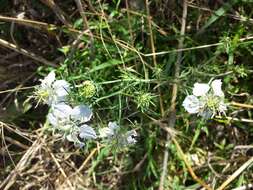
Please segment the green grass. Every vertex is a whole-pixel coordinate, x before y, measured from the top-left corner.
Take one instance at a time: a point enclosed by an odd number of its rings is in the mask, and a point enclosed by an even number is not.
[[[138,141],[135,145],[123,148],[113,146],[103,142],[89,142],[83,149],[78,149],[71,144],[61,141],[48,145],[54,154],[60,154],[60,150],[53,146],[63,147],[66,154],[76,152],[69,158],[74,165],[71,169],[66,169],[69,177],[79,167],[92,151],[96,150],[80,174],[87,182],[81,187],[91,189],[120,189],[147,190],[158,189],[162,171],[164,150],[169,152],[169,159],[167,165],[168,172],[164,184],[166,189],[180,190],[189,189],[195,189],[201,186],[191,176],[183,159],[173,141],[166,142],[166,132],[161,126],[168,126],[170,102],[172,95],[172,86],[176,81],[174,77],[181,23],[182,8],[180,3],[174,2],[176,7],[175,12],[166,6],[166,2],[151,1],[149,6],[151,11],[154,43],[156,54],[156,65],[151,54],[152,49],[147,12],[143,6],[138,10],[131,9],[128,15],[124,8],[124,1],[89,1],[93,6],[95,12],[88,6],[85,11],[92,37],[84,34],[75,50],[68,39],[72,40],[77,36],[66,27],[59,35],[60,39],[64,39],[61,47],[55,47],[57,54],[64,58],[56,69],[41,65],[37,70],[40,78],[48,74],[50,70],[55,69],[58,79],[66,79],[73,87],[70,96],[70,102],[74,105],[82,103],[91,105],[94,115],[90,123],[96,130],[106,126],[109,121],[115,121],[127,130],[136,129],[138,133]],[[193,84],[197,82],[207,83],[211,79],[222,79],[222,88],[225,94],[227,103],[234,101],[252,105],[252,54],[252,39],[246,40],[240,40],[252,35],[252,24],[251,20],[241,21],[232,17],[238,14],[248,19],[252,18],[252,4],[246,1],[233,1],[233,4],[223,4],[217,3],[216,7],[209,7],[213,12],[202,10],[189,6],[184,39],[184,48],[191,48],[182,52],[182,59],[178,81],[178,89],[176,109],[176,123],[174,129],[178,132],[175,137],[197,176],[211,186],[216,189],[232,174],[251,157],[244,148],[237,155],[234,148],[240,145],[252,146],[253,122],[231,121],[225,117],[203,120],[195,115],[189,115],[182,106],[182,102],[187,95],[192,93]],[[37,109],[27,109],[18,118],[10,120],[20,127],[24,122],[32,135],[34,130],[43,125],[47,110],[44,106],[39,106],[37,110],[44,110],[42,117],[36,122]],[[247,184],[252,184],[252,166],[247,168],[234,180],[228,185],[227,189],[232,189]],[[229,117],[252,119],[252,109],[241,107],[230,106],[226,114]],[[83,31],[83,22],[78,12],[71,17],[68,17],[76,30]],[[194,0],[193,5],[207,8],[209,4]],[[0,31],[7,31],[7,23],[0,25]],[[63,11],[70,12],[63,1],[61,4]],[[28,93],[19,93],[18,96],[25,99]],[[220,43],[210,47],[199,48],[199,46],[207,45]],[[34,3],[36,5],[45,8],[46,12],[51,11],[43,5]],[[165,111],[165,115],[161,111],[161,103]],[[21,38],[17,33],[17,41]],[[29,102],[33,106],[37,102]],[[58,160],[63,165],[65,161]],[[52,134],[46,133],[49,138]]]

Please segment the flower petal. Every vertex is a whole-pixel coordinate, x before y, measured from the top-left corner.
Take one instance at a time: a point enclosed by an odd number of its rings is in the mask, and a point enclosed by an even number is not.
[[[71,134],[66,135],[66,139],[71,142],[78,142],[79,141],[77,135],[74,133],[69,133]]]
[[[52,113],[58,118],[65,119],[69,119],[70,114],[71,114],[73,109],[68,105],[64,103],[58,103],[60,104],[52,105]]]
[[[92,115],[92,111],[88,106],[84,105],[81,105],[74,107],[72,111],[71,115],[73,119],[78,120],[82,122],[86,122],[90,120],[93,114]]]
[[[198,115],[202,117],[204,119],[208,119],[212,118],[214,114],[212,110],[208,109],[205,109],[198,114]]]
[[[53,84],[53,88],[55,92],[56,96],[60,97],[64,97],[68,95],[68,92],[70,87],[69,83],[64,80],[56,80]]]
[[[183,105],[187,112],[192,113],[190,114],[197,113],[198,113],[201,105],[200,106],[200,102],[199,100],[196,96],[192,95],[188,95],[183,102]]]
[[[104,138],[109,137],[109,138],[113,136],[114,134],[114,130],[112,128],[108,127],[104,127],[104,128],[99,129],[99,137]]]
[[[85,139],[96,139],[97,137],[95,130],[91,127],[87,125],[83,124],[85,125],[80,126],[80,130],[79,137]]]
[[[214,95],[222,97],[224,96],[224,94],[221,88],[222,84],[221,80],[219,79],[215,80],[211,83],[211,85],[212,89],[214,93]]]
[[[195,83],[193,89],[193,95],[198,96],[202,96],[204,95],[209,91],[210,87],[208,84],[204,83]]]
[[[138,141],[135,139],[137,136],[137,132],[134,130],[130,130],[132,131],[128,131],[126,135],[127,135],[127,143],[130,144],[134,144]]]
[[[58,123],[58,121],[56,117],[51,113],[50,112],[47,116],[48,122],[54,127],[56,127]]]
[[[227,111],[227,106],[224,102],[220,102],[220,104],[218,110],[219,112],[225,114],[225,111]]]
[[[55,73],[56,72],[52,71],[42,80],[41,79],[41,84],[42,88],[46,87],[47,86],[48,87],[49,85],[50,87],[53,82],[54,82],[55,78]]]
[[[116,130],[118,127],[119,129],[119,127],[116,122],[109,122],[108,125],[109,128],[113,130]]]

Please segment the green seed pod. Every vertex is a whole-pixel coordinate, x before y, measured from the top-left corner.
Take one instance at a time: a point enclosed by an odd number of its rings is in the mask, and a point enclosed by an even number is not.
[[[94,96],[96,92],[96,87],[92,81],[84,81],[82,84],[80,92],[82,96],[84,96],[86,98],[90,98]]]

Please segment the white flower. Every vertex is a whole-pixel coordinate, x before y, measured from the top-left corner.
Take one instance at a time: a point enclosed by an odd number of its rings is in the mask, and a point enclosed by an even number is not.
[[[52,111],[55,116],[62,119],[69,119],[69,118],[72,113],[73,109],[68,105],[64,103],[58,103],[60,104],[52,105],[52,110],[54,111]]]
[[[130,130],[132,131],[128,131],[126,134],[127,138],[127,144],[134,144],[138,141],[135,139],[137,136],[137,132],[134,130]]]
[[[192,113],[190,114],[198,113],[200,109],[200,105],[201,105],[199,100],[196,96],[192,95],[188,95],[183,102],[183,105],[187,112]]]
[[[63,134],[63,135],[68,141],[73,142],[77,145],[81,147],[85,144],[83,142],[79,140],[79,137],[84,140],[89,139],[96,139],[97,137],[95,130],[91,127],[85,124],[80,125],[82,124],[81,123],[89,121],[91,119],[92,113],[91,109],[87,106],[83,105],[76,106],[73,110],[72,107],[64,103],[57,103],[59,104],[52,105],[52,107],[47,117],[50,124],[61,133]]]
[[[52,105],[52,107],[49,113],[48,114],[47,118],[49,122],[53,127],[57,127],[68,122],[70,118],[70,115],[72,111],[72,108],[68,105],[63,103],[59,103],[61,104]]]
[[[214,95],[222,97],[224,96],[224,94],[221,88],[222,84],[221,80],[219,79],[215,80],[211,83],[211,85]]]
[[[135,139],[137,136],[137,132],[134,130],[127,131],[125,132],[121,130],[120,131],[120,126],[115,123],[117,122],[109,122],[108,127],[101,128],[99,131],[100,135],[98,136],[101,138],[107,138],[108,142],[113,142],[120,146],[125,146],[133,144],[134,144],[138,141]]]
[[[191,114],[197,113],[198,115],[203,117],[204,119],[213,118],[217,113],[220,114],[225,114],[226,109],[227,111],[227,107],[224,101],[224,94],[221,88],[222,84],[222,80],[218,79],[211,82],[211,85],[203,83],[195,83],[194,86],[193,91],[193,95],[188,95],[183,102],[183,106],[186,110],[188,112]]]
[[[209,91],[210,87],[208,84],[202,83],[195,83],[193,89],[193,95],[198,96],[200,96],[207,95],[205,94]]]
[[[81,105],[74,107],[71,114],[71,117],[76,120],[83,122],[87,122],[91,119],[92,115],[92,111],[88,106],[84,105]]]
[[[109,138],[113,136],[114,136],[116,131],[119,127],[116,123],[117,122],[109,122],[108,127],[106,127],[99,129],[99,134],[101,135],[98,135],[102,138],[109,137]]]
[[[97,137],[95,130],[91,127],[85,124],[81,126],[80,127],[79,137],[83,139],[96,139]]]
[[[55,99],[56,97],[55,101],[57,102],[64,101],[66,97],[68,94],[70,87],[69,83],[64,80],[57,80],[53,83],[52,87],[54,91],[55,95]]]
[[[41,81],[41,83],[37,88],[36,92],[35,93],[39,100],[41,100],[45,103],[49,105],[55,104],[65,101],[69,91],[70,87],[69,83],[64,80],[56,80],[54,71],[51,71],[43,80],[39,80]]]
[[[42,88],[46,88],[50,87],[55,80],[55,73],[56,72],[52,71],[42,80],[41,78],[40,82],[41,80],[41,86]]]

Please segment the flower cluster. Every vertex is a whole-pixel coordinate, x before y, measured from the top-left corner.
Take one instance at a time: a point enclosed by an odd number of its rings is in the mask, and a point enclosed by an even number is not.
[[[205,119],[213,118],[216,114],[225,114],[226,109],[227,111],[227,107],[224,101],[224,94],[221,88],[222,84],[221,80],[219,79],[212,81],[211,84],[201,83],[195,83],[193,89],[193,95],[188,95],[183,102],[183,105],[187,112],[191,114],[197,114],[201,116]]]
[[[69,83],[64,80],[56,80],[54,71],[51,71],[43,80],[39,80],[41,81],[41,84],[37,87],[35,92],[35,96],[38,100],[38,102],[42,102],[45,104],[52,105],[65,101],[67,96],[70,89],[70,87]]]
[[[50,109],[47,118],[48,123],[53,131],[61,134],[63,138],[71,142],[74,142],[74,144],[81,147],[85,144],[85,140],[98,139],[106,139],[110,141],[116,140],[118,144],[124,146],[136,143],[136,138],[137,134],[135,130],[128,131],[124,133],[122,133],[119,126],[114,122],[109,122],[108,127],[101,128],[99,131],[99,136],[97,136],[96,131],[92,127],[87,124],[91,119],[93,114],[91,108],[88,106],[83,104],[72,107],[72,106],[68,104],[68,100],[67,98],[71,88],[69,83],[64,80],[56,80],[54,71],[52,71],[42,80],[40,85],[36,87],[35,96],[38,100],[38,102],[42,102],[50,106]],[[95,90],[90,88],[92,92]]]
[[[101,128],[99,131],[99,137],[104,138],[106,138],[106,140],[113,141],[118,145],[121,146],[125,146],[133,144],[134,144],[138,141],[136,141],[137,133],[135,130],[131,130],[126,132],[122,132],[120,126],[115,123],[117,122],[109,122],[108,127]]]
[[[76,106],[73,108],[70,106],[64,103],[58,103],[60,104],[53,105],[47,117],[48,120],[50,125],[56,130],[60,132],[68,141],[73,142],[77,145],[82,146],[84,145],[84,140],[92,139],[96,139],[97,137],[95,130],[93,128],[86,124],[86,122],[90,121],[90,120],[92,116],[92,112],[90,108],[88,106],[84,105],[80,105]]]

